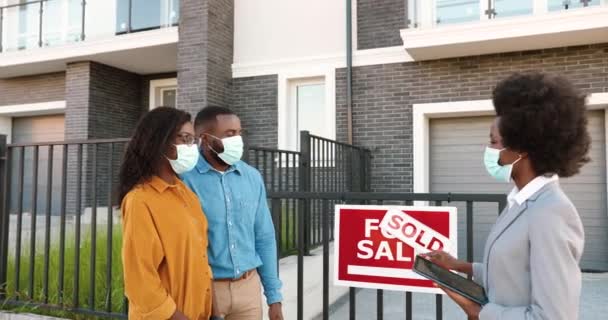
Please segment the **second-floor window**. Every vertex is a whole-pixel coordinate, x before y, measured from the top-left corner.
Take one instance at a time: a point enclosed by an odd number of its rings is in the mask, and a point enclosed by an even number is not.
[[[137,31],[141,31],[177,25],[179,17],[179,0],[117,0],[117,7],[116,32],[123,33]]]

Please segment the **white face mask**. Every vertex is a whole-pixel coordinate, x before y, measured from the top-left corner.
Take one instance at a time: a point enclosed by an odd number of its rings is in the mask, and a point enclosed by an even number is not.
[[[222,142],[224,151],[221,153],[219,153],[210,146],[209,147],[213,152],[217,154],[219,158],[227,164],[232,165],[239,161],[243,155],[244,149],[244,143],[241,135],[234,136],[221,139],[212,135],[208,134],[210,136],[221,141]]]
[[[195,167],[199,159],[199,150],[197,144],[190,145],[184,144],[178,144],[180,145],[175,145],[177,153],[177,159],[173,160],[168,158],[167,157],[174,172],[179,175],[191,171]]]
[[[501,165],[499,164],[500,154],[504,149],[497,149],[489,147],[486,147],[484,155],[484,163],[487,171],[491,176],[497,180],[508,183],[511,182],[514,165],[522,159],[521,156],[514,162],[511,164]]]

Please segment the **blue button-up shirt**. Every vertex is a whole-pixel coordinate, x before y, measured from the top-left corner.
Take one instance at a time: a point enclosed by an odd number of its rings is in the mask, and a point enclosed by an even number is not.
[[[241,161],[229,167],[226,172],[222,173],[216,170],[201,156],[196,168],[182,176],[183,181],[198,195],[209,224],[208,231],[209,240],[208,257],[215,279],[231,279],[238,278],[246,272],[258,268],[268,305],[283,300],[280,291],[282,284],[278,277],[277,246],[275,236],[275,231],[266,197],[266,191],[261,174],[254,168]]]

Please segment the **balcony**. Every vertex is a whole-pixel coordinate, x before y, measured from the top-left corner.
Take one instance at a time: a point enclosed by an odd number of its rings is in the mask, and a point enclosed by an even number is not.
[[[407,6],[408,27],[400,31],[405,49],[414,60],[423,60],[548,48],[608,42],[608,0],[409,0]]]
[[[145,52],[132,52],[137,49],[148,49],[158,46],[165,53],[175,52],[175,48],[166,48],[167,44],[174,47],[177,40],[177,26],[179,19],[179,0],[19,0],[0,0],[0,77],[18,76],[32,73],[35,68],[37,73],[58,71],[59,66],[73,60],[93,59],[103,63],[130,65],[126,61],[135,63],[131,71],[147,73],[171,71],[174,67],[163,67],[158,70],[143,70],[132,57]],[[155,57],[164,56],[153,50],[148,54],[155,54]]]

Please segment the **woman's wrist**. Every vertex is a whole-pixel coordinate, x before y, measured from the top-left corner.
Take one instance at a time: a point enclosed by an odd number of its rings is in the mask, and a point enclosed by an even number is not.
[[[468,275],[473,275],[473,264],[465,261],[461,261],[459,260],[455,269],[457,271],[461,273],[464,273]]]

